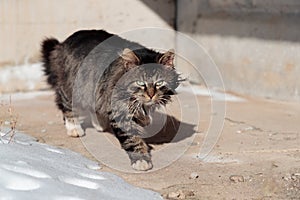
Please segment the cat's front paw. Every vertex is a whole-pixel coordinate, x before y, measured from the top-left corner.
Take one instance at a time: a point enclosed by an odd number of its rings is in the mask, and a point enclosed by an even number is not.
[[[152,169],[153,166],[151,161],[151,157],[150,153],[140,153],[128,152],[131,160],[131,165],[133,169],[140,171],[146,171]]]
[[[140,171],[146,171],[152,169],[153,166],[151,161],[142,160],[138,160],[134,162],[133,162],[131,166],[132,166],[133,169]]]

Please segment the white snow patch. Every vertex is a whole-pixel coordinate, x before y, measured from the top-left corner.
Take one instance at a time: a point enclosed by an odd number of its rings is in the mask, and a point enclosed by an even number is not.
[[[57,149],[46,147],[45,149],[48,151],[60,154],[65,154],[63,152]]]
[[[0,180],[0,184],[2,187],[3,188],[11,190],[16,190],[25,191],[38,189],[40,186],[40,185],[39,181],[29,177],[8,171],[5,170],[0,168],[1,179]]]
[[[47,96],[55,94],[51,91],[34,91],[32,92],[21,92],[6,94],[2,94],[1,97],[0,101],[1,100],[9,100],[11,98],[13,100],[24,100],[33,99],[37,97],[43,96]]]
[[[0,164],[0,168],[2,168],[9,171],[18,173],[23,174],[34,177],[39,178],[49,178],[51,177],[47,174],[43,172],[35,170],[31,168],[27,168],[13,165],[2,164],[1,166]]]
[[[35,63],[33,64],[26,64],[15,66],[9,66],[3,67],[1,68],[0,79],[0,84],[6,84],[12,81],[13,80],[21,81],[25,83],[25,87],[30,90],[34,89],[37,83],[41,81],[44,73],[42,67],[42,63]]]
[[[242,102],[246,101],[246,100],[242,98],[231,94],[220,92],[216,90],[209,90],[208,88],[197,85],[191,85],[187,86],[179,86],[177,90],[179,92],[185,92],[192,93],[195,95],[210,97],[212,98],[212,100],[220,101],[235,102]]]
[[[103,177],[98,175],[92,174],[83,173],[79,173],[80,176],[87,178],[100,180],[104,180],[107,179]]]
[[[99,184],[98,184],[94,182],[82,179],[75,178],[71,177],[60,177],[59,179],[63,182],[73,185],[85,188],[92,189],[97,189],[99,188]]]
[[[97,164],[90,164],[86,165],[87,168],[93,170],[97,170],[101,169],[101,166]]]
[[[100,168],[99,164],[69,150],[52,147],[46,144],[39,143],[33,138],[16,132],[13,142],[7,143],[9,138],[1,137],[0,144],[0,199],[23,200],[36,200],[41,199],[50,200],[91,200],[98,199],[147,200],[163,199],[160,195],[152,191],[143,189],[130,185],[120,178],[110,173],[92,170]]]

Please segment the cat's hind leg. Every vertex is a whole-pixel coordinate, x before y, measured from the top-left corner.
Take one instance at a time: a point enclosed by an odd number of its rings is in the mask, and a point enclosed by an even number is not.
[[[79,117],[74,117],[73,113],[71,112],[68,112],[64,113],[65,126],[67,130],[67,134],[72,137],[80,137],[85,135],[85,133],[81,126],[81,119],[80,121]]]
[[[67,134],[70,136],[75,137],[80,137],[84,135],[85,133],[81,126],[81,121],[78,116],[77,118],[76,116],[72,110],[72,104],[71,102],[62,88],[56,88],[56,101],[55,99],[58,108],[62,111],[63,115],[64,123],[67,130]]]

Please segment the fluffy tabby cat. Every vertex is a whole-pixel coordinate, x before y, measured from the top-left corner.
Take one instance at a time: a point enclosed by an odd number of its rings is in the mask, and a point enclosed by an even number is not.
[[[68,135],[75,137],[83,136],[84,132],[78,120],[81,114],[76,111],[73,107],[74,101],[79,102],[81,108],[91,114],[91,122],[98,131],[111,130],[115,135],[119,141],[122,147],[128,154],[133,168],[137,170],[148,170],[152,168],[150,146],[142,139],[143,135],[143,128],[151,123],[150,113],[160,106],[166,105],[170,100],[181,80],[174,67],[174,52],[171,50],[165,53],[160,53],[149,49],[137,43],[126,40],[103,30],[83,30],[74,33],[63,42],[61,43],[56,39],[52,38],[44,40],[42,44],[42,54],[44,69],[48,82],[56,92],[56,104],[63,114]],[[97,46],[101,46],[101,43],[105,44],[98,51]],[[80,79],[79,84],[75,83],[75,79]]]

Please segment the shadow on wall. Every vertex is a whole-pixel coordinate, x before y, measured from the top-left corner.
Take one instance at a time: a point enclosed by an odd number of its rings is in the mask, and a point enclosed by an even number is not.
[[[176,0],[141,0],[142,4],[143,3],[149,8],[159,15],[161,19],[163,19],[166,23],[172,27],[174,27],[176,24],[175,8],[176,4]],[[147,26],[146,24],[145,26]],[[173,17],[170,17],[171,16]]]
[[[248,1],[241,0],[233,1],[220,1],[208,0],[190,1],[189,3],[179,0],[177,5],[178,13],[177,20],[179,31],[191,33],[210,35],[228,36],[254,38],[268,40],[281,40],[295,42],[300,42],[300,2],[295,0],[285,1],[275,1],[271,0],[265,1],[259,1],[255,2],[250,0]]]

